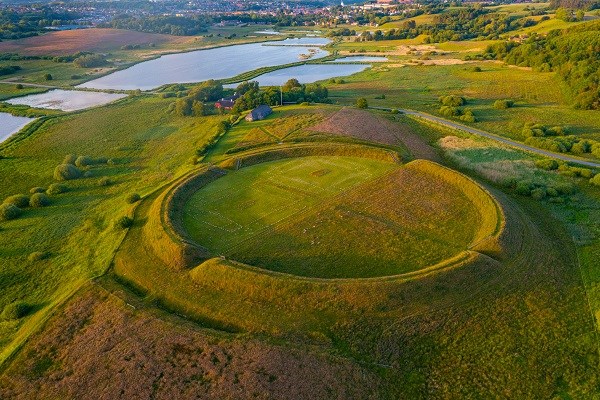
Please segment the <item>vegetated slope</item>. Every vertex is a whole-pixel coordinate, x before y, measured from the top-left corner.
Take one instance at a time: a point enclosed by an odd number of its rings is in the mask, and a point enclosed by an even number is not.
[[[147,45],[151,43],[158,45],[189,40],[189,38],[116,29],[105,29],[91,28],[51,32],[43,35],[10,41],[0,42],[0,52],[13,53],[24,55],[69,55],[81,52],[98,52],[119,50],[121,46],[130,45]]]
[[[303,157],[264,163],[232,172],[201,189],[187,202],[183,211],[183,223],[190,237],[216,254],[229,254],[231,249],[267,230],[273,225],[297,215],[305,213],[329,198],[376,177],[395,167],[394,164],[359,158],[345,157]]]
[[[381,379],[377,374],[348,360],[329,356],[321,352],[267,343],[259,340],[220,334],[199,328],[182,320],[166,320],[147,310],[138,310],[102,289],[91,287],[67,304],[50,322],[43,333],[36,336],[21,354],[14,365],[0,379],[0,397],[7,399],[56,398],[88,398],[92,396],[97,399],[135,398],[214,399],[234,398],[238,399],[313,398],[367,398],[378,385]]]
[[[0,200],[16,194],[29,194],[33,187],[47,188],[54,182],[53,171],[68,154],[110,159],[111,163],[81,168],[84,176],[64,183],[68,192],[49,195],[50,203],[47,207],[25,207],[22,217],[2,222],[0,256],[0,309],[17,300],[31,305],[27,318],[0,322],[0,346],[8,352],[15,347],[10,343],[14,338],[23,339],[52,306],[54,302],[89,278],[103,272],[109,265],[110,259],[124,232],[115,228],[115,221],[129,212],[132,206],[125,200],[128,195],[138,192],[143,194],[189,166],[186,162],[195,146],[209,139],[221,117],[206,118],[200,121],[174,117],[167,112],[168,100],[153,98],[136,98],[112,105],[50,120],[30,136],[3,150],[4,158],[0,160]]]
[[[540,71],[556,71],[568,86],[574,98],[574,103],[576,107],[584,109],[600,109],[600,87],[598,82],[600,78],[600,21],[594,21],[561,31],[556,30],[543,37],[533,36],[522,44],[511,42],[505,42],[492,45],[486,50],[487,54],[496,58],[505,60],[509,64],[532,67]]]
[[[481,219],[478,210],[462,190],[434,174],[453,174],[440,168],[430,171],[420,167],[422,162],[409,164],[369,183],[359,186],[328,202],[283,223],[228,252],[227,256],[235,260],[271,270],[305,276],[328,278],[370,277],[401,274],[434,265],[467,250],[474,239]]]
[[[360,110],[353,108],[343,108],[324,121],[311,127],[310,131],[328,133],[351,137],[358,139],[389,145],[406,147],[413,157],[419,159],[426,159],[434,161],[440,161],[434,149],[430,146],[419,136],[403,121],[393,122],[382,116],[364,110]]]

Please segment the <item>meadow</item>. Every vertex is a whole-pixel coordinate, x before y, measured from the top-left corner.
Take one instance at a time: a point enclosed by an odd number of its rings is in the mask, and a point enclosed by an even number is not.
[[[230,173],[196,192],[186,204],[183,213],[184,226],[191,237],[217,255],[228,255],[243,243],[258,237],[263,240],[267,231],[284,221],[293,220],[302,215],[310,212],[314,207],[327,202],[330,198],[340,195],[354,187],[377,177],[394,168],[394,164],[359,158],[337,157],[306,157],[304,158],[269,162],[246,168]]]
[[[472,243],[481,218],[477,209],[459,188],[412,164],[408,165],[352,189],[330,201],[307,210],[295,218],[283,221],[256,237],[225,253],[231,259],[271,270],[303,276],[326,278],[360,278],[402,274],[435,265],[468,249]],[[429,201],[423,202],[425,196]],[[232,205],[228,210],[235,209]]]
[[[137,192],[143,194],[152,190],[156,184],[192,167],[187,161],[193,156],[193,148],[211,137],[220,117],[209,118],[199,121],[174,117],[167,112],[169,102],[161,99],[140,97],[102,108],[49,119],[33,135],[17,141],[2,150],[3,157],[0,161],[0,199],[17,194],[28,194],[32,187],[48,187],[53,181],[53,170],[69,154],[85,155],[91,157],[105,157],[112,160],[111,164],[88,167],[84,178],[66,183],[68,192],[50,196],[51,203],[49,207],[25,209],[23,217],[2,223],[0,257],[3,266],[2,273],[0,303],[3,307],[15,301],[21,301],[31,305],[36,312],[30,319],[0,322],[0,342],[3,348],[2,361],[11,354],[24,338],[44,320],[56,304],[74,291],[85,281],[104,272],[109,265],[112,255],[123,235],[123,231],[115,228],[115,220],[128,213],[132,206],[126,200],[127,196]]]

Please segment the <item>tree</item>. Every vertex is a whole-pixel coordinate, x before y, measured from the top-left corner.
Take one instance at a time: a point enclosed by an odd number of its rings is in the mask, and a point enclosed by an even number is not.
[[[50,74],[48,73],[44,75],[44,79],[47,81],[53,80],[53,76]]]
[[[356,107],[361,109],[365,109],[368,108],[368,103],[366,99],[361,97],[356,100]]]
[[[204,102],[211,101],[215,101],[220,99],[223,95],[223,88],[222,84],[214,80],[209,80],[194,87],[190,90],[189,95],[192,99]]]

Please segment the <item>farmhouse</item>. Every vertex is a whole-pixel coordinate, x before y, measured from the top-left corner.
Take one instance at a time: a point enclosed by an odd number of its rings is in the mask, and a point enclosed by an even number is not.
[[[252,110],[246,117],[246,121],[255,121],[264,119],[269,115],[272,113],[272,109],[267,105],[260,105],[260,106]]]
[[[240,97],[242,97],[237,93],[236,93],[232,96],[226,97],[221,99],[215,103],[215,108],[219,109],[230,110],[232,109],[234,105],[236,100]]]

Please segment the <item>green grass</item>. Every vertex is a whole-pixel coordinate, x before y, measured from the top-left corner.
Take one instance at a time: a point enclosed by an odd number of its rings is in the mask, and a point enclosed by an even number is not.
[[[372,277],[407,273],[437,264],[467,249],[473,240],[480,220],[477,209],[460,189],[410,164],[406,167],[357,187],[330,201],[303,212],[298,216],[275,226],[227,253],[232,259],[276,271],[303,276],[326,278]],[[229,205],[228,210],[235,209]]]
[[[532,122],[553,126],[557,125],[566,126],[571,133],[590,138],[600,138],[600,115],[597,111],[575,110],[569,104],[569,100],[562,90],[563,86],[557,77],[552,73],[540,73],[525,69],[509,67],[494,63],[477,63],[468,65],[438,66],[410,66],[401,68],[385,67],[374,68],[347,78],[347,84],[330,86],[330,98],[341,104],[354,104],[356,97],[367,97],[370,106],[393,107],[415,109],[437,114],[439,109],[438,96],[452,94],[463,96],[468,100],[466,107],[472,109],[478,121],[473,126],[501,135],[520,139],[519,135],[525,123]],[[493,104],[496,99],[512,99],[517,103],[514,108],[503,110],[494,109]],[[484,71],[475,73],[471,69],[478,64]],[[387,97],[383,100],[375,98],[383,93]]]
[[[114,228],[114,221],[129,212],[131,206],[124,199],[131,193],[147,193],[166,180],[192,167],[187,161],[194,153],[194,148],[210,137],[221,117],[212,117],[200,119],[174,117],[167,112],[169,101],[155,98],[137,98],[118,104],[52,119],[32,135],[3,151],[6,158],[0,161],[0,199],[19,193],[27,193],[32,186],[46,187],[51,183],[54,167],[60,163],[67,153],[110,158],[115,164],[90,168],[91,177],[68,182],[69,192],[51,197],[52,205],[38,209],[26,209],[23,216],[13,221],[3,222],[0,227],[0,263],[3,267],[0,277],[0,308],[17,299],[35,305],[38,311],[35,315],[15,323],[0,322],[0,343],[7,352],[13,347],[9,344],[14,337],[25,337],[30,328],[29,321],[41,318],[50,310],[56,300],[86,280],[105,271],[124,232]],[[34,251],[49,252],[50,258],[38,261],[29,261],[28,256]],[[107,187],[98,183],[105,176],[113,182]]]
[[[245,242],[262,234],[273,226],[291,218],[311,212],[312,208],[353,187],[370,180],[394,168],[394,164],[379,162],[367,159],[344,157],[303,157],[303,158],[264,163],[232,172],[198,191],[186,204],[184,211],[184,225],[190,236],[216,254],[229,254]]]

